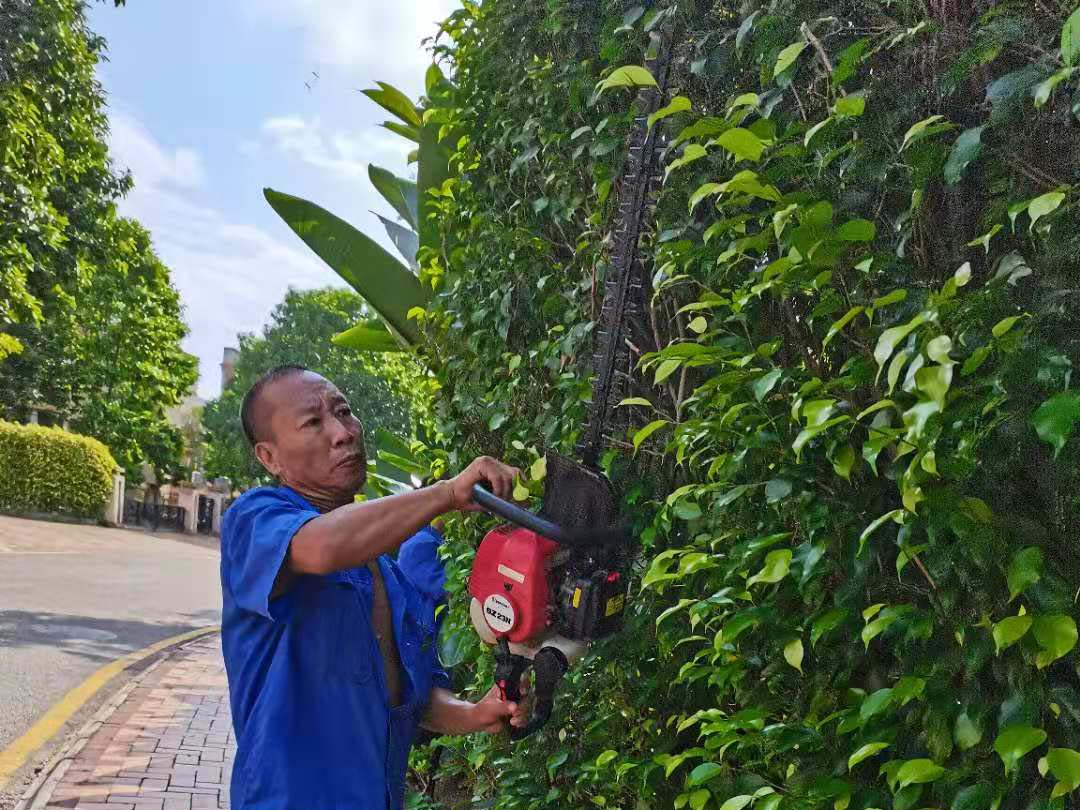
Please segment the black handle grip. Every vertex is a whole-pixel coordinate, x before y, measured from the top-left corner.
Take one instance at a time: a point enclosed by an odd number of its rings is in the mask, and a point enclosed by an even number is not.
[[[564,655],[556,648],[546,647],[537,652],[532,662],[534,674],[534,702],[530,719],[526,725],[519,728],[511,727],[509,736],[512,741],[520,741],[540,730],[549,720],[553,711],[555,694],[558,685],[568,669],[568,663]]]
[[[559,526],[533,513],[500,498],[479,484],[475,484],[473,488],[473,499],[488,512],[532,531],[547,538],[560,543],[567,533]]]
[[[622,543],[628,540],[628,531],[622,527],[609,529],[585,530],[564,528],[536,514],[498,497],[478,483],[473,486],[473,499],[488,512],[560,544],[570,546],[595,546]]]

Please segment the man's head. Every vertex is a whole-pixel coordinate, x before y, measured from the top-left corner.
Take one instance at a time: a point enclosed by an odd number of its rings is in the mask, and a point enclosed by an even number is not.
[[[329,380],[300,366],[285,366],[269,372],[258,379],[245,396],[241,411],[243,428],[258,460],[271,475],[312,500],[327,504],[347,503],[363,487],[366,477],[366,461],[362,425],[354,415],[341,392]]]

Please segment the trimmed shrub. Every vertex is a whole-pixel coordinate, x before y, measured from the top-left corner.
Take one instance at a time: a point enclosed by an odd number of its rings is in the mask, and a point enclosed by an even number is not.
[[[23,513],[52,513],[91,518],[100,518],[112,491],[113,472],[119,468],[106,446],[95,439],[56,428],[17,424],[0,420],[0,511]]]

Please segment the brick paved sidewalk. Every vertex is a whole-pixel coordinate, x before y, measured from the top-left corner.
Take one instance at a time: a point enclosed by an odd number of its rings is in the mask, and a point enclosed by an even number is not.
[[[61,761],[30,807],[34,810],[218,810],[229,807],[229,780],[235,748],[219,634],[188,644],[142,677],[111,715],[92,727],[86,743],[69,758]]]

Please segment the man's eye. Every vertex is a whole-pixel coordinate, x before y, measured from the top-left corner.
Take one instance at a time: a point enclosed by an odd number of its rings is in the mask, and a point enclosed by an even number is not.
[[[319,425],[321,421],[321,417],[312,417],[304,422],[302,426],[304,428],[314,427]]]
[[[338,412],[338,416],[344,418],[352,415],[351,409],[347,406],[339,409]]]

